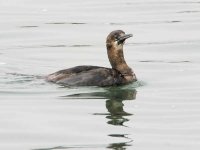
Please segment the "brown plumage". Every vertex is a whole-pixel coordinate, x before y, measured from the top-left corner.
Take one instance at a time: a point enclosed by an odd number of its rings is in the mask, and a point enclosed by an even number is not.
[[[112,68],[108,68],[96,66],[78,66],[71,68],[59,71],[49,75],[46,78],[47,81],[65,85],[68,86],[110,86],[127,84],[133,82],[137,80],[135,75],[132,70],[127,64],[124,58],[123,50],[123,46],[126,39],[133,36],[131,35],[133,34],[126,34],[121,30],[117,30],[112,32],[107,36],[106,43],[108,57]]]

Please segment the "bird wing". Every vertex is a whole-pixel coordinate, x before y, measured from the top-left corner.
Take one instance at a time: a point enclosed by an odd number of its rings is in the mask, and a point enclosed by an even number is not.
[[[108,68],[100,67],[93,67],[89,69],[88,68],[85,70],[81,70],[81,72],[75,73],[69,76],[57,81],[56,83],[63,84],[63,85],[78,86],[109,86],[114,85],[115,81],[115,76],[114,78],[113,70]],[[82,69],[84,68],[79,68]]]
[[[67,69],[61,70],[52,74],[48,75],[46,78],[47,81],[58,83],[66,85],[74,85],[79,86],[83,85],[87,86],[91,85],[92,86],[109,86],[114,84],[114,74],[115,74],[113,69],[109,68],[102,67],[98,66],[78,66]]]

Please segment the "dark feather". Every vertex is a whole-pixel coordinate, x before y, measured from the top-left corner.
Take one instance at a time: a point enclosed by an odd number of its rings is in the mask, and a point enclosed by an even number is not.
[[[47,75],[47,81],[48,81],[60,84],[72,86],[107,86],[118,85],[123,83],[123,77],[115,70],[110,68],[106,68],[97,66],[77,66],[75,67],[59,71],[49,75],[48,77]]]

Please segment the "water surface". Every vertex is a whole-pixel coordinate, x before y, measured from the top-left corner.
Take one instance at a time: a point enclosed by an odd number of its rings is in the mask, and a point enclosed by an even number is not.
[[[114,0],[107,1],[87,0],[83,1],[79,0],[63,0],[59,1],[53,0],[0,0],[0,39],[0,145],[0,149],[9,150],[50,150],[73,149],[109,149],[144,150],[148,149],[157,150],[176,150],[191,149],[196,150],[200,148],[200,106],[199,97],[200,81],[199,77],[200,71],[200,0],[167,0],[163,1],[153,0]],[[106,54],[105,39],[108,33],[117,29],[121,29],[128,33],[132,33],[134,37],[127,40],[124,53],[128,64],[134,69],[139,81],[126,86],[101,88],[97,87],[65,87],[45,82],[43,76],[58,70],[78,65],[96,65],[110,67]]]

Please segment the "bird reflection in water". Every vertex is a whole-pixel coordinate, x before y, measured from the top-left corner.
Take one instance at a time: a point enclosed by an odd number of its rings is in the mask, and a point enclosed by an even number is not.
[[[109,92],[110,92],[110,96],[106,102],[106,107],[109,113],[106,117],[106,118],[110,120],[106,123],[114,125],[119,125],[124,126],[123,123],[129,121],[125,116],[128,116],[133,114],[124,111],[124,106],[123,101],[127,100],[131,100],[135,99],[136,95],[136,90],[134,89],[110,89]]]
[[[124,111],[124,106],[123,101],[128,100],[134,100],[136,97],[136,90],[132,88],[126,89],[124,89],[120,87],[111,87],[109,88],[105,88],[105,91],[100,92],[82,93],[64,96],[63,98],[68,99],[107,99],[106,102],[106,107],[108,111],[108,113],[94,113],[94,115],[105,115],[108,120],[108,122],[107,123],[112,125],[119,126],[123,126],[124,122],[126,122],[130,120],[125,117],[133,114]],[[103,148],[117,150],[126,150],[126,146],[131,146],[132,141],[133,140],[128,137],[128,134],[111,134],[107,136],[118,138],[123,138],[128,140],[125,142],[111,143],[107,145],[80,145],[73,145],[64,147],[62,146],[54,147],[50,148],[46,148],[34,149],[37,150],[55,150],[62,149],[91,148],[95,148],[93,149],[99,148]]]
[[[109,87],[111,88],[106,88],[105,91],[101,92],[97,92],[85,93],[76,94],[65,96],[65,98],[69,98],[84,99],[107,99],[106,102],[106,107],[109,113],[94,113],[94,115],[106,115],[106,118],[109,119],[108,124],[115,125],[124,126],[123,123],[129,121],[126,117],[132,115],[132,114],[125,111],[124,110],[124,106],[123,101],[128,100],[134,100],[136,97],[136,90],[131,88],[132,89],[125,89],[118,87]]]

